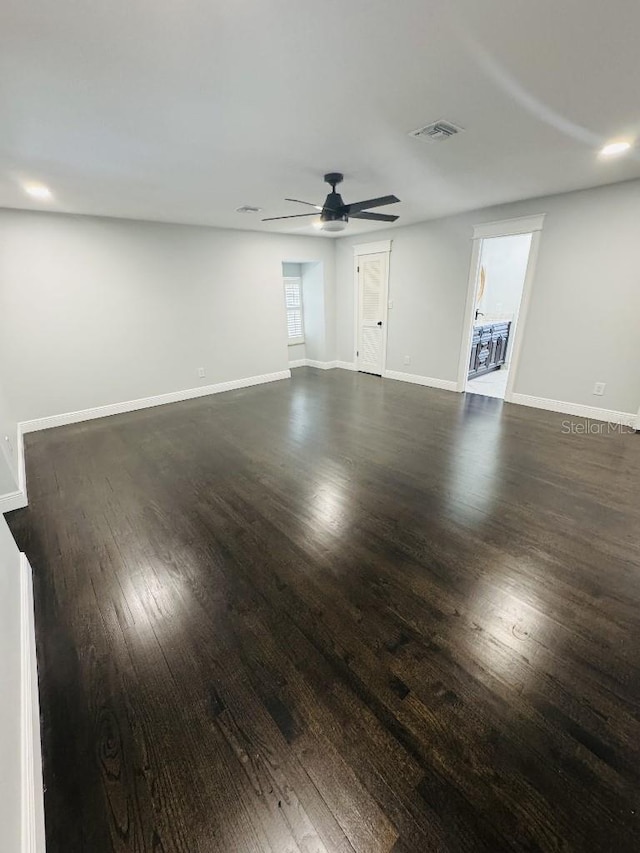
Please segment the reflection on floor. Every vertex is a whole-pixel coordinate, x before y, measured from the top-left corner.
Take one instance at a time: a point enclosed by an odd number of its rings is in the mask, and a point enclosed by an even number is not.
[[[477,394],[504,399],[508,377],[508,369],[504,368],[471,380],[467,382],[466,391]]]
[[[638,853],[638,792],[640,788],[640,537],[640,450],[636,436],[621,432],[565,433],[561,414],[349,371],[301,367],[288,379],[26,435],[26,459],[30,506],[6,516],[20,546],[33,566],[48,852],[55,853],[272,853]]]

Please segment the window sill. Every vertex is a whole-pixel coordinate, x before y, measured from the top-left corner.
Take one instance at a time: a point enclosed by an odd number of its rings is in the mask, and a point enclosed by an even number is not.
[[[305,340],[306,339],[303,338],[299,339],[289,339],[288,342],[288,346],[296,346],[305,344]]]

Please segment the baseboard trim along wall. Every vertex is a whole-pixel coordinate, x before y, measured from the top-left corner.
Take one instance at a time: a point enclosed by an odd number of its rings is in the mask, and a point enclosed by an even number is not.
[[[336,361],[330,361],[324,362],[311,359],[300,359],[289,363],[289,368],[295,368],[307,366],[325,370],[333,369],[341,365]]]
[[[452,380],[444,380],[407,373],[390,370],[384,371],[384,377],[390,379],[407,382],[433,388],[457,392],[457,382]]]
[[[323,370],[334,369],[337,367],[337,361],[329,361],[325,362],[309,359],[305,359],[306,366],[312,367]]]
[[[611,423],[636,428],[637,413],[628,413],[549,399],[516,393],[512,393],[510,402],[517,404],[568,415]]]
[[[26,507],[28,503],[26,493],[22,490],[17,490],[0,496],[0,515],[21,508]]]
[[[0,496],[0,514],[27,506],[28,500],[26,485],[24,446],[23,436],[27,433],[167,404],[290,378],[292,369],[305,366],[326,370],[335,368],[354,371],[358,368],[354,362],[334,361],[323,362],[309,359],[301,359],[290,362],[289,369],[281,371],[189,389],[67,413],[25,421],[18,424],[17,436],[19,467],[19,481],[17,490]],[[513,393],[509,402],[564,414],[618,424],[636,428],[640,427],[640,413],[628,413],[521,394]],[[385,378],[453,392],[457,392],[457,382],[390,370],[383,373]]]
[[[16,430],[16,443],[18,459],[18,488],[11,492],[0,495],[0,514],[2,514],[28,506],[28,500],[26,488],[26,475],[23,432],[19,423]]]
[[[324,362],[308,359],[300,359],[288,363],[291,369],[306,366],[314,367],[320,369],[341,369],[353,371],[357,370],[355,362],[335,361]]]
[[[44,808],[39,704],[32,578],[31,567],[25,555],[20,554],[20,573],[21,669],[21,792],[22,812],[21,816],[22,836],[21,853],[45,853],[45,839]]]
[[[290,378],[290,369],[282,371],[204,386],[118,403],[26,421],[19,425],[23,434],[27,433],[138,410],[196,398]]]

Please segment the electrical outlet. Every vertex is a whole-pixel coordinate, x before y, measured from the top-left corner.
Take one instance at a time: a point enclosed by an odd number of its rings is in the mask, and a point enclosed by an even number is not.
[[[13,445],[9,436],[5,435],[4,437],[7,444],[9,448],[10,453],[14,454],[13,453]]]
[[[411,357],[409,355],[405,355],[404,360],[404,365],[410,365],[411,361]]]
[[[593,394],[601,396],[605,393],[606,384],[603,382],[596,382],[594,386]]]
[[[205,370],[203,367],[199,367],[197,371],[197,374],[199,378],[205,378]]]

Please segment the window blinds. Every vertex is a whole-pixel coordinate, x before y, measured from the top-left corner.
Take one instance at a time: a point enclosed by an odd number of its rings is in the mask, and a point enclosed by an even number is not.
[[[298,277],[288,277],[284,279],[284,291],[285,305],[287,317],[287,333],[289,342],[303,340],[304,334],[302,304],[302,294],[301,279]]]

